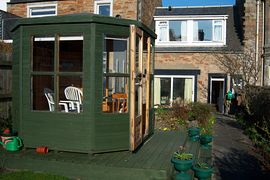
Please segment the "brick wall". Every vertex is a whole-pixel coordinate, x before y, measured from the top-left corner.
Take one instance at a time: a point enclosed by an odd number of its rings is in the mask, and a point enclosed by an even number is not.
[[[27,17],[27,4],[17,4],[15,5],[8,5],[7,8],[7,12],[9,12],[15,15],[22,17]]]
[[[244,4],[244,18],[243,16],[244,22],[243,24],[244,28],[244,48],[254,50],[254,54],[255,53],[256,45],[256,11],[257,13],[256,4],[256,0],[246,0]],[[259,39],[258,49],[259,47],[258,56],[259,57],[258,60],[260,64],[261,64],[263,60],[262,54],[263,54],[263,30],[262,25],[263,27],[263,18],[262,14],[263,10],[261,2],[260,1],[259,16],[259,31],[258,35]],[[258,83],[259,85],[261,80],[261,78],[260,76]]]
[[[162,0],[154,0],[156,1],[152,0],[153,1],[146,0],[142,0],[142,22],[151,28],[154,29],[154,22],[153,18],[155,11],[155,7],[161,7],[162,5]]]
[[[58,10],[57,14],[60,15],[70,14],[81,13],[94,13],[94,0],[66,0],[62,1],[57,1]],[[118,13],[123,18],[133,19],[137,19],[137,0],[114,0],[113,3],[113,16],[116,16]],[[9,4],[8,7],[8,12],[23,17],[27,17],[27,4],[41,4],[39,3],[21,3],[19,4]],[[51,3],[49,2],[43,2],[42,4]]]
[[[211,73],[225,73],[216,65],[218,64],[214,56],[210,53],[159,53],[157,52],[155,56],[155,69],[181,69],[200,70],[200,74],[198,77],[198,92],[197,97],[198,101],[205,102],[207,102],[208,94],[208,74]]]

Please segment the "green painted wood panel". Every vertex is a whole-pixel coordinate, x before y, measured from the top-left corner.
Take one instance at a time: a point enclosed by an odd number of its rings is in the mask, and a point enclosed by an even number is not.
[[[116,36],[124,37],[129,37],[129,24],[135,24],[142,28],[154,37],[154,33],[140,23],[130,20],[121,20],[113,18],[89,15],[53,17],[26,19],[20,20],[18,24],[15,28],[15,34],[14,47],[16,47],[14,68],[13,74],[14,78],[13,85],[14,107],[13,113],[14,121],[14,127],[19,131],[19,135],[23,138],[26,147],[35,147],[41,145],[45,145],[52,149],[69,151],[84,152],[99,152],[121,150],[125,150],[129,149],[129,114],[106,114],[101,111],[103,74],[102,70],[103,62],[103,39],[105,34]],[[35,35],[55,35],[53,34],[66,35],[74,34],[76,35],[81,34],[84,36],[83,53],[83,91],[84,93],[83,106],[84,111],[79,114],[72,114],[49,112],[31,111],[31,60],[31,37]],[[149,128],[153,131],[153,125]]]

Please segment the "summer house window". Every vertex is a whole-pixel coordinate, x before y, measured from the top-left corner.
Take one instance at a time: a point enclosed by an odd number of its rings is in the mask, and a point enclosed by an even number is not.
[[[105,37],[104,41],[103,62],[103,99],[102,108],[103,112],[110,113],[128,113],[128,88],[129,76],[128,61],[127,52],[128,42],[127,38],[111,37]]]
[[[157,45],[171,45],[190,46],[197,45],[201,46],[208,45],[219,45],[221,46],[226,44],[226,21],[227,17],[223,17],[207,18],[200,19],[200,18],[193,19],[175,18],[171,19],[161,18],[157,18],[156,21]]]
[[[165,76],[155,76],[154,81],[155,85],[154,86],[155,90],[154,93],[154,105],[166,105],[170,106],[173,102],[181,100],[184,100],[188,102],[194,101],[194,76],[167,76],[163,75]]]
[[[32,67],[31,76],[31,96],[32,110],[37,111],[66,112],[77,112],[79,113],[83,111],[82,106],[83,102],[81,97],[80,101],[75,99],[70,99],[67,92],[65,92],[66,88],[69,87],[78,88],[81,92],[80,96],[82,96],[83,86],[82,82],[83,66],[83,36],[61,36],[57,35],[48,37],[40,36],[34,36],[32,39],[32,59],[31,63]]]
[[[49,16],[53,16],[57,15],[57,5],[55,4],[42,4],[38,5],[29,5],[28,8],[28,17],[40,17]]]
[[[108,16],[112,16],[112,1],[110,0],[96,0],[95,3],[95,14],[105,15]]]

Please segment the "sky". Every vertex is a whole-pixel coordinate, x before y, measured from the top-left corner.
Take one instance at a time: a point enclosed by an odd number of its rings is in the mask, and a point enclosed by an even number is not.
[[[0,0],[0,10],[2,10],[6,11],[6,2],[9,2],[11,0]]]
[[[220,5],[233,5],[235,4],[235,0],[161,0],[163,1],[163,5],[164,7],[169,6],[203,6]]]

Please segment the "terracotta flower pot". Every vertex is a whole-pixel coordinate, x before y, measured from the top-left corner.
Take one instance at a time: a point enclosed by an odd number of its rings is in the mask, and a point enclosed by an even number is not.
[[[48,147],[44,146],[40,146],[36,148],[36,152],[39,153],[44,154],[48,153],[49,149],[48,151]]]

